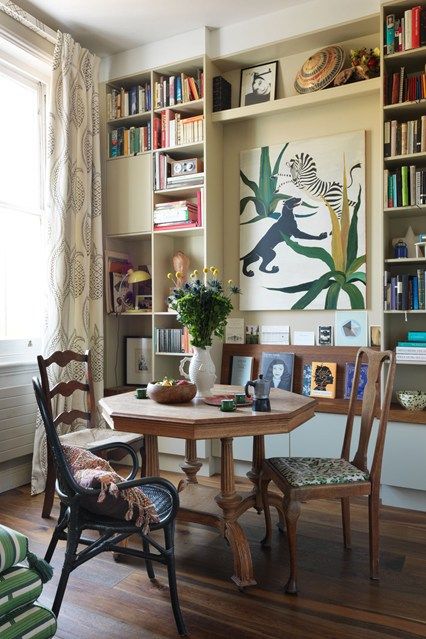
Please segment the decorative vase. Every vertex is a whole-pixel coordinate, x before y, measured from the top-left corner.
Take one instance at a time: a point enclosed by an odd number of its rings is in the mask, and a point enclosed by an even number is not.
[[[214,385],[216,379],[215,366],[210,353],[211,346],[205,348],[193,347],[194,356],[183,358],[180,363],[179,371],[182,376],[188,379],[197,386],[197,392],[196,397],[207,397],[213,394],[211,391]],[[188,373],[183,369],[187,361],[190,361]]]

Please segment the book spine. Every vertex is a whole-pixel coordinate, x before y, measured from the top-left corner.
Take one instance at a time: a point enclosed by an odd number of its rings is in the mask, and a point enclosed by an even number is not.
[[[409,341],[422,342],[426,342],[426,331],[409,331],[407,334],[407,340]]]
[[[395,52],[394,44],[395,36],[395,14],[389,14],[386,18],[386,54],[389,55]]]

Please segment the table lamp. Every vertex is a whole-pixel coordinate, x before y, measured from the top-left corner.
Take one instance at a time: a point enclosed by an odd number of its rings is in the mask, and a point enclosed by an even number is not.
[[[132,309],[129,304],[125,300],[122,291],[125,282],[132,285],[136,283],[146,281],[151,279],[150,273],[146,271],[129,269],[122,279],[119,286],[117,298],[117,303],[121,302],[120,306],[121,310],[116,312],[117,314],[122,313],[125,309],[127,313],[128,312],[137,312],[138,309],[134,308]]]

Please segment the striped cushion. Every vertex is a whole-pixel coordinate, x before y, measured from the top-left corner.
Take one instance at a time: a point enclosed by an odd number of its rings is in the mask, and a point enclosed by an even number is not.
[[[21,608],[13,613],[0,619],[0,635],[1,639],[48,639],[54,636],[57,626],[56,619],[52,612],[43,607],[38,604],[32,604],[24,608]]]
[[[40,577],[35,571],[23,566],[15,566],[0,574],[0,618],[5,615],[18,608],[34,602],[40,595],[42,591],[42,583]]]
[[[26,558],[28,547],[28,541],[27,537],[5,526],[0,525],[0,573],[15,565]]]

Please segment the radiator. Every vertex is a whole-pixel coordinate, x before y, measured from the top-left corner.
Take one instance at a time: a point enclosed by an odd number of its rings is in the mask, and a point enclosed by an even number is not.
[[[33,453],[33,447],[36,413],[36,403],[33,389],[31,383],[7,388],[0,388],[0,463],[27,455]]]

